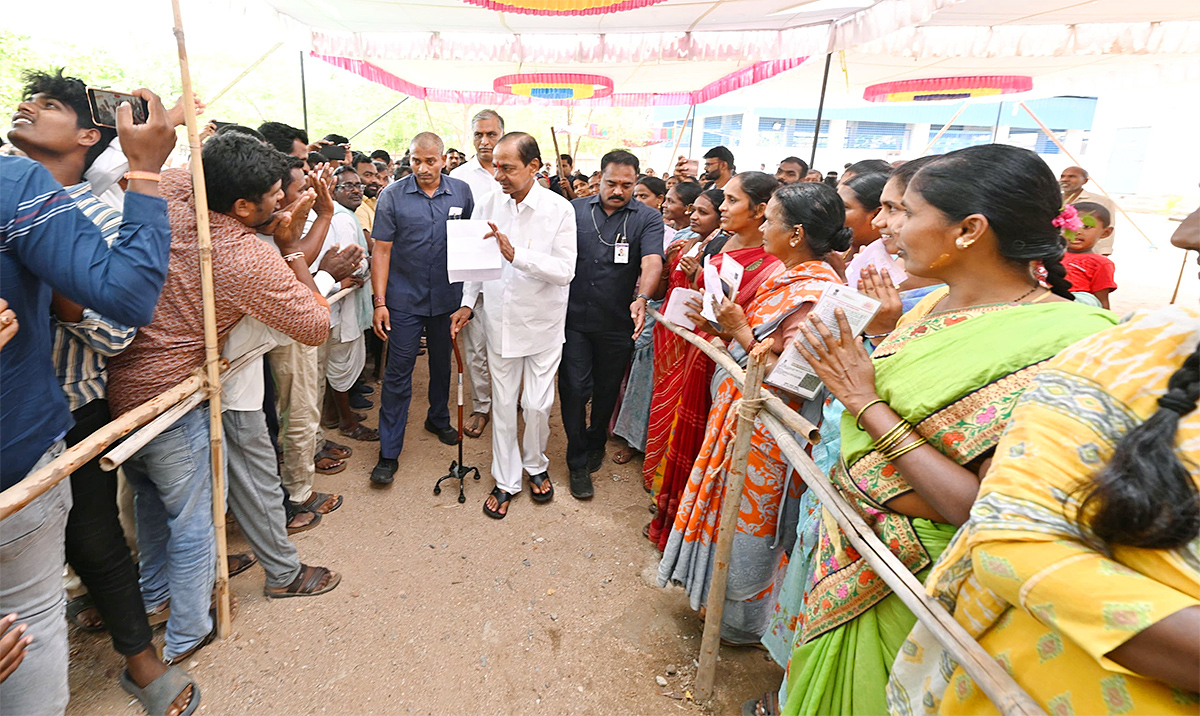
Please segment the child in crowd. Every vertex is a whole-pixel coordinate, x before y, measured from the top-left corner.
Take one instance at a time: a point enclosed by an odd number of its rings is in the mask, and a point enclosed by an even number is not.
[[[1111,215],[1107,208],[1097,203],[1081,202],[1073,204],[1084,226],[1068,238],[1067,252],[1062,259],[1073,292],[1084,292],[1092,294],[1103,308],[1109,309],[1109,294],[1117,288],[1114,278],[1115,266],[1111,259],[1091,251],[1097,242],[1112,234]]]

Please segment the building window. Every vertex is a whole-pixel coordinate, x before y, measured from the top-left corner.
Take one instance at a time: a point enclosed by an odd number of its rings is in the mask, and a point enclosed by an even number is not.
[[[1039,129],[1010,129],[1008,143],[1017,146],[1033,150],[1037,153],[1050,155],[1061,153],[1056,144]],[[1066,130],[1052,129],[1052,131],[1059,141],[1065,143],[1066,135]]]
[[[769,147],[803,148],[811,146],[816,120],[807,119],[760,117],[758,127],[758,146]],[[829,127],[829,120],[822,120],[817,147],[827,147]]]
[[[931,149],[933,153],[944,153],[972,146],[991,143],[995,127],[959,125],[951,125],[942,135]]]
[[[844,148],[851,149],[894,150],[898,151],[904,149],[907,130],[907,125],[903,123],[864,121],[849,121],[847,127]]]
[[[688,147],[691,143],[692,130],[694,122],[688,120],[686,129],[684,129],[685,120],[681,119],[673,121],[663,122],[661,126],[662,130],[661,137],[662,141],[667,142],[674,142],[678,136],[680,131],[683,130],[683,135],[679,142],[681,147]]]
[[[704,118],[701,148],[709,148],[721,145],[728,146],[736,146],[740,143],[742,127],[742,114],[730,115],[712,116]]]

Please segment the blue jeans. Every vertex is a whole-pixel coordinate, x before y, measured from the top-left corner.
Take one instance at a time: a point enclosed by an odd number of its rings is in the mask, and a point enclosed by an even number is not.
[[[62,572],[65,528],[73,500],[69,482],[64,480],[19,511],[0,522],[0,616],[16,612],[19,618],[13,628],[20,624],[28,624],[26,635],[34,637],[22,663],[0,686],[0,714],[30,716],[62,716],[68,703],[68,645]],[[41,467],[64,452],[65,444],[60,441],[51,446],[30,472]]]
[[[143,600],[148,610],[169,599],[171,612],[167,625],[163,657],[173,658],[189,650],[209,634],[213,626],[209,613],[216,568],[216,545],[212,513],[212,483],[209,435],[209,408],[206,402],[181,417],[174,425],[152,440],[124,464],[126,475],[135,492],[135,509],[138,535],[140,584]]]

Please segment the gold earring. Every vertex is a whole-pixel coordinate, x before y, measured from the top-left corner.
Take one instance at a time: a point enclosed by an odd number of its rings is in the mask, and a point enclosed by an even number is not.
[[[790,246],[794,248],[798,246],[800,234],[800,229],[798,228],[794,230],[793,236],[793,240],[789,242]]]
[[[964,250],[970,247],[975,241],[974,239],[970,240],[967,240],[961,237],[960,237],[955,240],[956,247],[960,250]]]

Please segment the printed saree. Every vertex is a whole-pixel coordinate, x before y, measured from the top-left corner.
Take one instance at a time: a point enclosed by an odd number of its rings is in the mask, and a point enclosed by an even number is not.
[[[1200,343],[1200,312],[1174,306],[1134,314],[1126,323],[1086,338],[1046,364],[1020,399],[968,520],[930,573],[926,587],[1051,716],[1075,714],[1196,714],[1198,696],[1136,675],[1105,656],[1148,626],[1180,610],[1200,604],[1200,538],[1174,550],[1155,550],[1116,546],[1107,554],[1094,549],[1076,521],[1079,488],[1109,461],[1120,438],[1156,411],[1158,397],[1166,392],[1167,380]],[[886,693],[891,714],[996,714],[997,709],[932,636],[918,624],[896,658]],[[1177,450],[1192,466],[1200,461],[1200,411],[1181,418],[1176,435]]]
[[[946,294],[945,288],[930,293],[873,352],[877,393],[937,449],[960,465],[972,466],[991,455],[1017,400],[1043,362],[1076,340],[1113,324],[1110,313],[1066,302],[1012,305],[1008,303],[929,313]],[[901,606],[885,584],[850,545],[827,510],[822,510],[802,618],[788,670],[786,714],[818,714],[881,713],[887,708],[883,691],[898,644],[895,635],[910,628],[916,619]],[[853,415],[843,414],[841,426],[842,454],[830,477],[836,487],[907,567],[921,578],[955,532],[952,526],[909,517],[889,510],[886,503],[913,490],[893,466],[874,450],[871,436],[856,427]]]
[[[672,343],[666,350],[672,353],[663,360],[672,363],[675,367],[662,366],[669,372],[659,373],[656,363],[656,381],[643,475],[656,500],[657,512],[650,525],[648,538],[663,550],[691,469],[704,440],[705,428],[712,400],[710,386],[715,366],[699,349],[663,328]],[[760,286],[781,268],[780,261],[759,246],[716,255],[711,261],[719,269],[725,256],[730,256],[746,269],[735,301],[745,308],[754,299]],[[659,351],[656,332],[656,361]],[[708,338],[700,329],[696,335]]]
[[[775,583],[790,546],[800,485],[788,479],[790,471],[778,446],[761,421],[756,421],[731,559],[722,637],[736,643],[756,643],[761,636],[774,601]],[[732,444],[737,418],[735,406],[741,394],[732,378],[719,373],[713,381],[719,383],[708,418],[703,441],[685,485],[659,568],[658,581],[661,587],[673,582],[685,586],[692,608],[698,610],[706,602],[724,493],[724,481],[732,460]],[[811,261],[766,280],[745,312],[758,341],[772,334],[792,314],[806,304],[817,302],[826,284],[838,282],[836,274],[826,263]],[[793,508],[790,522],[783,516],[787,496]],[[733,355],[745,364],[745,353],[735,344]],[[799,410],[800,402],[782,393],[792,407]],[[814,411],[821,403],[812,401]]]

